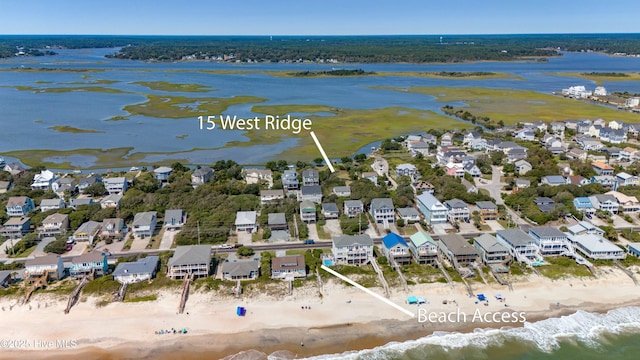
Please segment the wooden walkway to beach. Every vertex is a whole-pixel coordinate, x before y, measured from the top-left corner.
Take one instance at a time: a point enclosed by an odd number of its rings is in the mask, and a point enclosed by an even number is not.
[[[25,295],[20,304],[22,305],[27,304],[31,296],[34,291],[41,287],[46,287],[49,274],[49,270],[45,270],[42,276],[37,279],[36,280],[27,291]]]
[[[638,286],[638,280],[633,272],[627,268],[622,265],[618,260],[614,260],[614,264],[619,268],[626,274],[630,277],[636,286]]]
[[[378,265],[374,258],[370,257],[369,260],[378,276],[379,279],[383,287],[385,294],[386,298],[390,298],[390,293],[389,286],[386,280],[382,271]]]
[[[71,294],[68,301],[66,309],[64,311],[65,315],[69,313],[72,306],[76,304],[79,299],[80,294],[83,288],[89,281],[93,279],[94,276],[92,271],[90,275],[87,275],[82,278],[80,282]]]
[[[191,280],[192,282],[194,278],[194,273],[190,273],[184,277],[184,279],[182,287],[182,293],[178,311],[179,314],[183,314],[186,304],[188,297]]]

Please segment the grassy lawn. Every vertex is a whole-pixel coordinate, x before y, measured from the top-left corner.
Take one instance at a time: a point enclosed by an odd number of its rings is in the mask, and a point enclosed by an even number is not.
[[[414,234],[418,231],[416,227],[412,224],[407,224],[406,226],[402,227],[397,227],[397,228],[400,233],[400,235],[409,235],[409,236]]]
[[[324,226],[320,226],[317,222],[315,225],[317,230],[318,235],[320,239],[331,239],[331,236],[324,230]]]
[[[507,125],[512,125],[518,122],[542,120],[548,122],[570,119],[601,118],[608,120],[617,119],[633,123],[640,122],[639,115],[611,108],[564,98],[563,97],[526,90],[494,89],[474,87],[466,88],[440,87],[412,87],[408,89],[389,87],[374,87],[379,89],[418,93],[433,96],[444,104],[454,102],[465,102],[469,107],[455,107],[455,111],[461,109],[469,112],[477,116],[486,116],[497,122],[501,120]]]
[[[126,240],[124,246],[123,244],[122,250],[130,250],[131,247],[134,240],[130,238]]]
[[[440,270],[435,267],[428,265],[422,265],[414,263],[402,266],[402,271],[407,281],[415,283],[421,283],[440,282],[441,279],[444,279]]]
[[[7,256],[10,258],[14,258],[27,257],[31,255],[35,249],[36,249],[37,245],[32,246],[32,247],[25,249],[25,251],[9,255]]]
[[[105,295],[110,294],[116,292],[119,288],[121,284],[113,279],[113,275],[108,275],[106,276],[100,277],[87,283],[83,289],[83,294],[94,295]]]
[[[584,277],[589,277],[592,275],[585,266],[577,264],[574,260],[564,257],[549,257],[544,259],[550,264],[539,267],[538,269],[541,274],[554,280],[564,278],[569,276]]]

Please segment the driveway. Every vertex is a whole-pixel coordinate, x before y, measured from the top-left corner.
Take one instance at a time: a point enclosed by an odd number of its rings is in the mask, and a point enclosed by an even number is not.
[[[492,178],[490,182],[488,182],[480,177],[475,179],[477,189],[486,189],[489,193],[492,198],[495,199],[497,205],[504,205],[504,202],[501,196],[503,187],[507,184],[500,182],[500,178],[502,174],[502,170],[500,166],[492,165]],[[519,225],[522,224],[526,224],[528,223],[524,220],[517,214],[508,207],[506,207],[506,211],[508,215],[510,215],[514,222]]]
[[[150,238],[148,237],[144,237],[146,238],[135,238],[132,243],[129,251],[138,251],[145,250]]]
[[[47,254],[44,251],[44,249],[47,245],[55,240],[55,237],[51,237],[41,240],[40,242],[36,247],[36,249],[32,252],[31,256],[35,257],[38,256],[43,256]]]
[[[251,245],[252,243],[252,234],[244,231],[242,231],[237,233],[237,240],[238,244],[245,245]]]
[[[316,225],[315,223],[309,223],[311,224],[307,224],[308,232],[308,239],[312,239],[316,241],[320,240],[319,239],[319,238]],[[301,238],[298,240],[303,241],[308,240],[306,239]]]
[[[164,230],[162,237],[161,243],[159,249],[162,250],[169,250],[174,242],[175,236],[181,231],[177,230]]]
[[[75,244],[71,250],[64,254],[66,256],[77,256],[83,254],[88,247],[89,246],[88,242],[79,242]]]

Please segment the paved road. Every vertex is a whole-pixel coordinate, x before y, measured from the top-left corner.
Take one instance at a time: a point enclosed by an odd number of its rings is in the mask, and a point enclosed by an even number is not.
[[[502,174],[502,170],[500,166],[495,166],[495,164],[492,168],[492,179],[490,182],[486,182],[486,180],[480,179],[476,179],[476,186],[480,189],[486,189],[489,193],[491,197],[495,200],[497,205],[504,205],[504,202],[501,196],[502,190],[506,183],[501,182],[500,178]],[[524,225],[529,224],[520,217],[517,213],[513,211],[508,207],[506,207],[507,214],[511,216],[512,220],[518,225],[522,224]]]
[[[31,256],[34,257],[47,255],[45,254],[44,249],[47,245],[55,240],[55,236],[50,238],[46,238],[40,241],[40,242],[36,247],[36,249],[32,252]]]

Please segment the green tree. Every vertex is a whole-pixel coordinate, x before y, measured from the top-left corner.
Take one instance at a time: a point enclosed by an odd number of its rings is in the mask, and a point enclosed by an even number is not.
[[[94,182],[96,183],[90,185],[83,190],[83,193],[86,194],[90,195],[94,197],[98,197],[103,195],[107,192],[106,191],[104,184],[101,182]]]
[[[63,237],[57,237],[56,239],[45,246],[44,251],[48,253],[62,254],[67,251],[66,250],[66,239]]]
[[[253,248],[246,246],[242,246],[237,249],[237,255],[241,257],[249,257],[255,254],[255,252]]]

